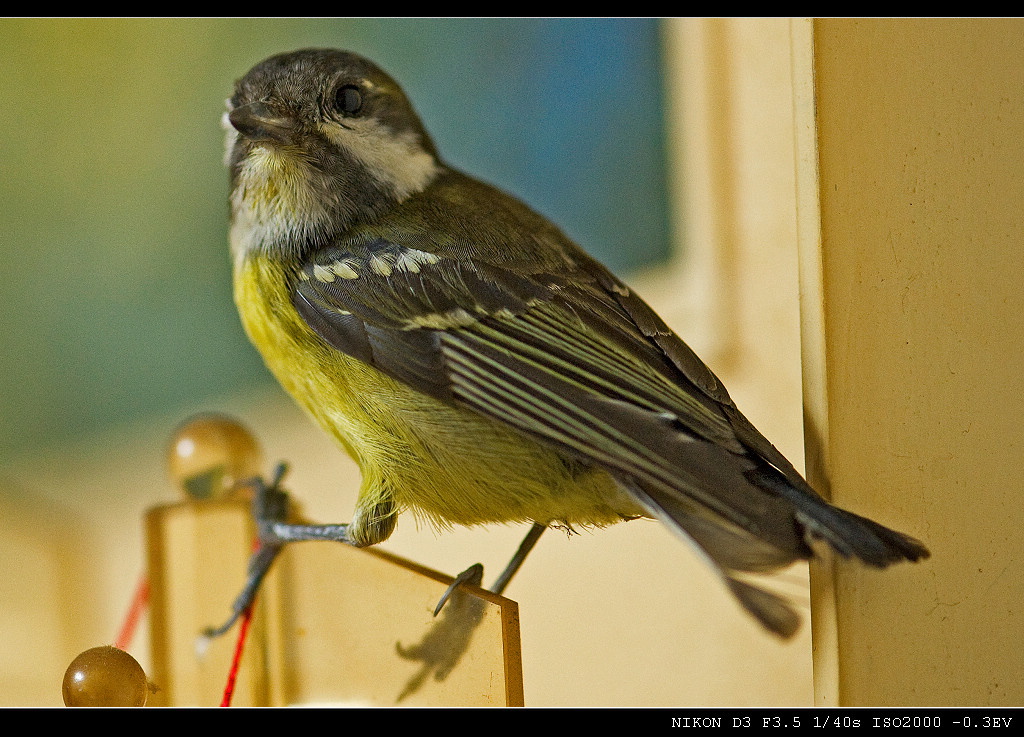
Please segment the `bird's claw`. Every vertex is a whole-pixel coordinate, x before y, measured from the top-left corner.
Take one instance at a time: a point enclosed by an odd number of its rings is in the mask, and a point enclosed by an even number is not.
[[[478,563],[471,566],[459,574],[455,578],[443,594],[438,603],[433,613],[434,617],[438,615],[448,600],[459,586],[466,583],[476,586],[481,586],[483,575],[483,568],[482,564]]]

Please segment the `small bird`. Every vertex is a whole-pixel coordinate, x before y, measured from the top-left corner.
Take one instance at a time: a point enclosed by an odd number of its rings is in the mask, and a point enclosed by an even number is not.
[[[841,555],[880,568],[929,556],[919,541],[827,503],[740,412],[717,377],[638,295],[543,217],[515,198],[446,165],[400,86],[374,63],[352,52],[309,48],[268,58],[238,80],[225,117],[235,299],[245,331],[283,387],[359,464],[363,481],[350,523],[310,529],[273,524],[275,540],[327,538],[362,547],[388,539],[403,509],[442,526],[531,521],[534,529],[502,579],[507,580],[541,530],[550,525],[599,527],[639,517],[657,518],[692,543],[742,605],[771,632],[788,638],[800,621],[788,601],[754,584],[743,574],[767,572],[813,556],[812,541],[823,541]]]

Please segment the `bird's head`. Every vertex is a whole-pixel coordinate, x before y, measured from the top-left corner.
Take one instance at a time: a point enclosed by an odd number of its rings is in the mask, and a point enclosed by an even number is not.
[[[337,50],[309,49],[273,56],[255,66],[237,82],[224,117],[227,140],[226,160],[231,173],[233,226],[232,243],[236,255],[253,250],[283,256],[322,242],[359,220],[370,219],[427,187],[441,169],[435,146],[399,85],[375,64],[356,54]]]

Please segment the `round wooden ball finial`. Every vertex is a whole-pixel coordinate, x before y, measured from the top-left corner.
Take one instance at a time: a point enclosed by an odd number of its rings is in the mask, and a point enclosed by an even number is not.
[[[253,435],[238,421],[223,415],[208,413],[192,417],[181,425],[172,437],[168,458],[170,476],[190,498],[200,500],[226,498],[237,492],[239,483],[261,474],[262,454],[259,446]]]
[[[128,653],[115,647],[107,645],[85,650],[72,661],[64,676],[62,689],[65,706],[82,707],[88,706],[117,707],[145,706],[148,693],[148,686],[145,673],[137,661]]]

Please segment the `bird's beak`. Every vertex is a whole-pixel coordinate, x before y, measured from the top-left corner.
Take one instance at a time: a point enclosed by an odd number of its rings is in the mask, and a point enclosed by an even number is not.
[[[242,136],[254,142],[274,142],[282,144],[290,143],[294,136],[295,122],[293,118],[278,114],[265,103],[257,101],[236,107],[228,113],[228,117],[231,124]]]

